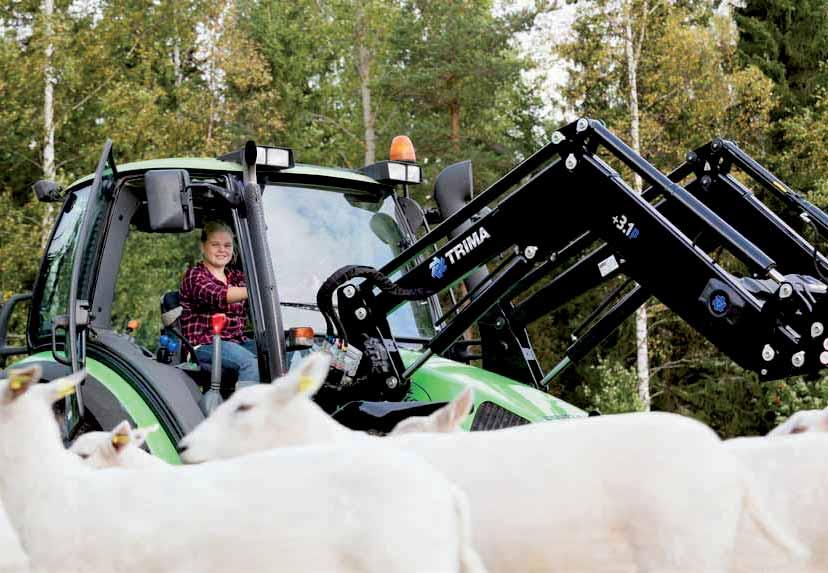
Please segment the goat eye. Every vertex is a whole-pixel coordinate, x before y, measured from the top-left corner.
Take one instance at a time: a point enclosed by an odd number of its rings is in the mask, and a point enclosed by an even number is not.
[[[251,410],[253,407],[253,405],[247,404],[241,404],[236,408],[235,412],[245,412]]]
[[[84,460],[89,458],[89,454],[78,454],[81,459],[85,459]]]

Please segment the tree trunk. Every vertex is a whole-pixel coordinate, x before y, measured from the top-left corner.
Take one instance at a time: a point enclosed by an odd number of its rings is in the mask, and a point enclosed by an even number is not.
[[[54,14],[54,0],[44,0],[43,5],[44,29],[44,37],[46,41],[44,56],[44,110],[43,173],[44,179],[55,180],[56,176],[55,159],[54,93],[55,75],[52,61],[54,52],[52,19]],[[47,203],[41,223],[41,249],[45,248],[50,232],[53,215],[53,204]]]
[[[460,142],[460,104],[458,100],[453,100],[450,105],[451,132],[450,141],[452,142],[452,146],[455,152],[459,152]]]
[[[358,38],[360,42],[357,48],[358,54],[358,68],[360,83],[364,129],[364,142],[365,146],[364,161],[364,165],[369,165],[375,163],[376,159],[376,137],[375,128],[376,118],[372,106],[372,96],[370,84],[371,76],[371,67],[372,59],[369,51],[362,41],[365,35],[360,34]]]
[[[373,55],[367,44],[367,38],[373,33],[369,28],[368,20],[366,14],[366,8],[362,2],[357,2],[354,35],[357,59],[357,68],[361,98],[364,133],[364,165],[369,165],[376,162],[376,135],[375,130],[376,116],[372,106],[371,75],[371,69],[373,62]],[[374,6],[369,6],[370,10]]]
[[[633,31],[633,18],[631,2],[628,1],[625,12],[625,47],[627,63],[629,88],[630,126],[631,145],[636,152],[640,153],[640,122],[637,87],[637,68],[638,60]],[[647,317],[646,303],[636,311],[635,321],[636,325],[636,358],[638,381],[638,394],[645,410],[650,410],[651,403],[650,394],[650,382],[648,348]],[[642,193],[642,180],[636,173],[634,181],[635,189],[638,193]],[[647,8],[645,4],[645,13]]]
[[[173,48],[173,52],[172,57],[174,69],[174,83],[175,87],[180,87],[183,82],[183,77],[181,61],[180,47],[176,40],[176,43]]]

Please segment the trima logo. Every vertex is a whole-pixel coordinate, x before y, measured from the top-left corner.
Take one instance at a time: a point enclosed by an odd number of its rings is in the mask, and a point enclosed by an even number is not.
[[[465,238],[446,253],[449,263],[453,264],[454,263],[474,249],[491,236],[489,234],[482,225],[480,228]]]
[[[487,239],[490,238],[490,234],[482,226],[468,236],[464,238],[447,252],[445,254],[445,258],[441,256],[434,257],[429,264],[431,272],[431,276],[436,279],[442,278],[445,274],[447,270],[448,264],[454,264],[461,258],[469,253]]]
[[[436,279],[439,279],[443,277],[447,268],[445,260],[443,257],[436,257],[430,262],[429,267],[431,271],[431,276]]]

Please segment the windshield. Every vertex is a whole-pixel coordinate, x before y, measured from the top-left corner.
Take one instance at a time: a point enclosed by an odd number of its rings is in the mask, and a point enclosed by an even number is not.
[[[314,309],[318,289],[333,272],[346,265],[363,265],[379,268],[399,253],[402,236],[396,221],[393,198],[389,197],[379,201],[372,201],[364,196],[355,197],[341,192],[311,188],[268,185],[263,191],[263,206],[267,227],[267,235],[276,275],[283,315],[284,327],[312,326],[316,332],[325,332],[325,324],[322,315]],[[395,337],[432,337],[434,333],[427,300],[404,303],[388,315],[389,324]]]

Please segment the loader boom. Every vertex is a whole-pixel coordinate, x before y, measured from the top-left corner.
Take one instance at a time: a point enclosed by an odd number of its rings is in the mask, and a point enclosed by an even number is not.
[[[814,350],[824,339],[812,340],[802,328],[816,320],[815,312],[824,312],[825,289],[814,294],[799,283],[816,284],[815,279],[782,277],[775,260],[687,190],[656,169],[599,122],[583,118],[558,130],[550,143],[452,215],[383,268],[345,267],[330,277],[318,294],[319,308],[330,318],[328,335],[356,345],[370,357],[356,375],[363,380],[381,378],[390,394],[401,392],[412,374],[432,355],[445,353],[462,333],[495,306],[547,273],[564,252],[574,252],[591,238],[607,243],[589,256],[605,276],[623,264],[623,273],[643,287],[610,309],[628,309],[648,292],[661,300],[741,366],[758,372],[765,379],[777,379],[821,366]],[[465,302],[448,315],[437,334],[425,344],[425,352],[413,363],[404,368],[385,316],[405,300],[422,299],[448,288],[486,263],[497,261],[497,268],[478,284]],[[721,267],[681,228],[692,225],[743,263],[762,286],[748,285]],[[598,154],[607,153],[643,178],[683,222],[680,226],[635,191]],[[449,237],[431,256],[402,271],[417,255]],[[499,202],[469,225],[471,218],[498,198]],[[528,315],[527,308],[518,306],[514,313]],[[387,276],[396,271],[402,274],[392,282]],[[333,292],[337,292],[338,307],[333,310]],[[460,224],[465,226],[463,233],[452,233]],[[348,283],[357,277],[365,280],[357,285]]]
[[[828,268],[828,260],[818,250],[763,203],[730,172],[734,166],[782,201],[822,235],[828,215],[781,182],[776,176],[729,140],[716,139],[688,153],[686,160],[668,176],[678,183],[692,174],[696,177],[684,187],[695,197],[728,221],[741,233],[756,241],[757,245],[777,261],[780,272],[804,274],[814,272],[824,282],[823,270]],[[585,256],[532,296],[517,305],[512,320],[517,324],[527,324],[623,271],[623,262],[614,273],[603,276],[597,271],[599,262],[613,250],[610,244],[603,244]],[[566,366],[576,361],[595,346],[635,310],[636,306],[617,304],[598,318],[591,335],[578,340],[567,352]],[[662,199],[654,205],[689,236],[694,236],[698,245],[710,252],[717,247],[716,242],[668,199]],[[813,339],[822,334],[824,322],[818,320],[797,326]],[[814,353],[820,355],[819,366],[824,366],[828,355],[822,356],[823,348],[813,344]],[[650,186],[643,195],[648,201],[656,197],[659,189]],[[766,285],[754,282],[752,286],[761,288]],[[811,289],[821,287],[813,282]],[[596,320],[595,315],[584,322]],[[589,235],[584,242],[595,238]],[[544,384],[552,378],[547,375]]]

